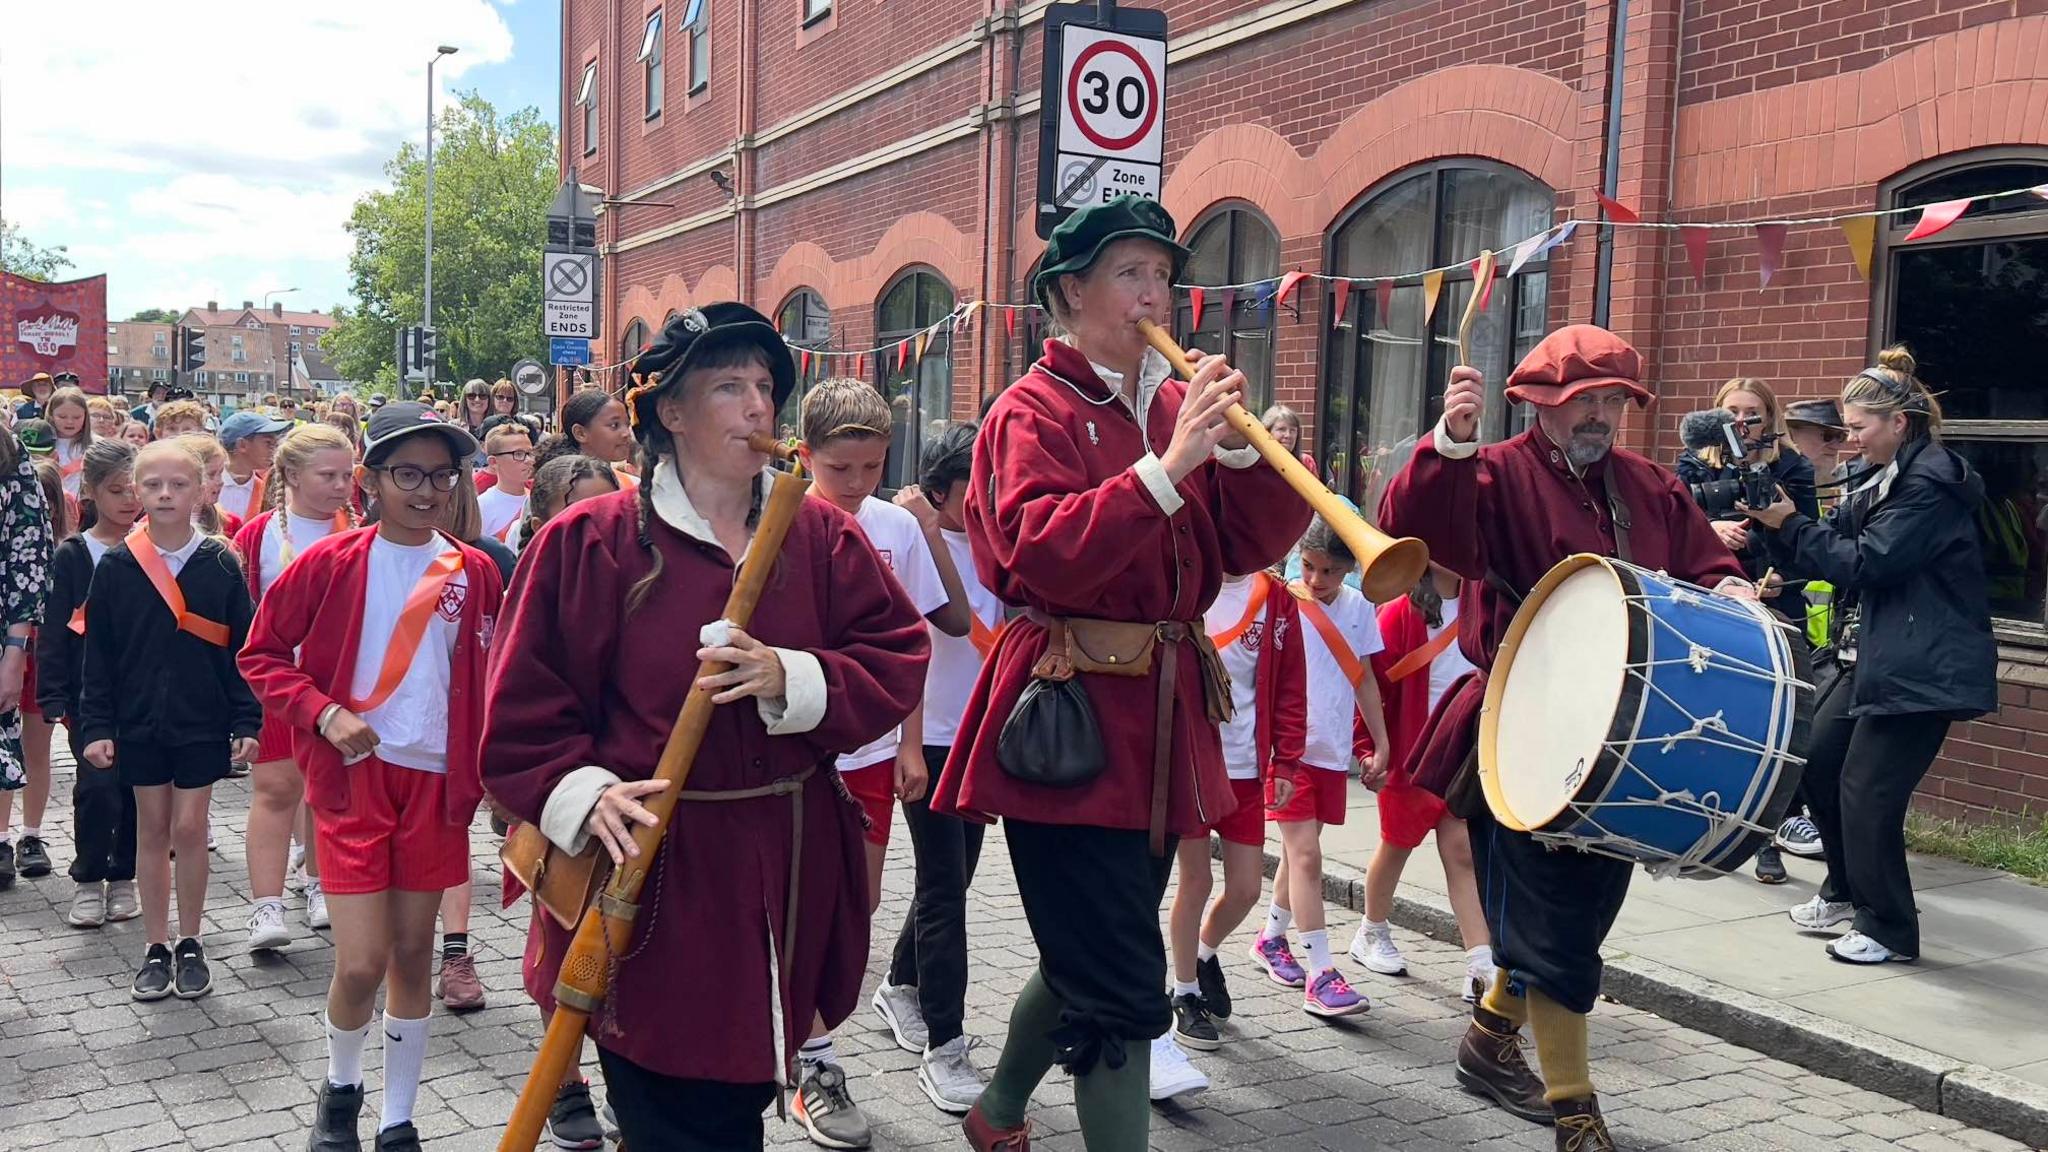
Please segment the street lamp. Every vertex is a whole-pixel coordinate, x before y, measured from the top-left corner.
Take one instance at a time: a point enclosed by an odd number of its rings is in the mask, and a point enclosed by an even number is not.
[[[427,112],[425,166],[425,282],[423,298],[423,328],[432,328],[433,192],[434,85],[433,80],[434,66],[442,56],[455,54],[457,50],[455,46],[440,45],[427,66]],[[433,365],[427,365],[428,384],[433,383]]]
[[[263,293],[262,308],[267,311],[270,306],[270,297],[297,292],[298,288],[281,288],[269,290]]]

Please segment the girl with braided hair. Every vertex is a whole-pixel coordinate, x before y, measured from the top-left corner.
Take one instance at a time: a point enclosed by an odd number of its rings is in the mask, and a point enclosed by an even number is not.
[[[854,1011],[867,962],[869,901],[860,813],[839,788],[832,760],[894,729],[919,700],[929,646],[922,618],[848,515],[822,500],[803,500],[778,554],[750,629],[722,622],[723,604],[749,554],[772,477],[748,437],[765,433],[794,386],[794,364],[768,319],[735,302],[681,312],[638,359],[628,403],[647,476],[637,489],[585,498],[546,522],[528,544],[493,666],[483,758],[485,782],[495,802],[572,854],[595,840],[617,865],[637,854],[628,827],[654,821],[639,801],[667,786],[652,780],[660,751],[693,685],[714,691],[715,711],[644,887],[634,945],[618,959],[605,1008],[590,1021],[612,1104],[628,1147],[731,1150],[763,1147],[763,1115],[814,1017],[836,1027]],[[536,917],[526,950],[525,987],[547,1012],[570,936],[546,917]],[[698,663],[727,662],[732,669],[696,683]],[[779,1048],[773,996],[780,998]]]

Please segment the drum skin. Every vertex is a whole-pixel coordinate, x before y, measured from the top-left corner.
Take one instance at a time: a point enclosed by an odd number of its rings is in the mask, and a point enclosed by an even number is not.
[[[1497,821],[1545,840],[1628,859],[1684,876],[1711,877],[1737,870],[1766,842],[1795,797],[1810,718],[1812,693],[1805,647],[1762,605],[1725,597],[1613,559],[1581,553],[1560,563],[1528,594],[1501,646],[1482,710],[1479,753],[1484,792]]]

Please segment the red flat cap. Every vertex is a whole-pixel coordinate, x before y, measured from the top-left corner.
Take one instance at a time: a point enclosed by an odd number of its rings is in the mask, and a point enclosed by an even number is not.
[[[1588,389],[1618,385],[1626,387],[1640,406],[1646,406],[1654,395],[1641,381],[1642,361],[1637,349],[1615,334],[1595,325],[1580,324],[1563,327],[1547,336],[1527,354],[1509,376],[1505,393],[1507,399],[1554,407]]]

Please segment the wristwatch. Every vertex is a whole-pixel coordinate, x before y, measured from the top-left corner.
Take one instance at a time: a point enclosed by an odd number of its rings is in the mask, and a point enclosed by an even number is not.
[[[21,649],[25,652],[29,645],[29,639],[25,636],[6,635],[0,638],[0,649],[11,648]]]

